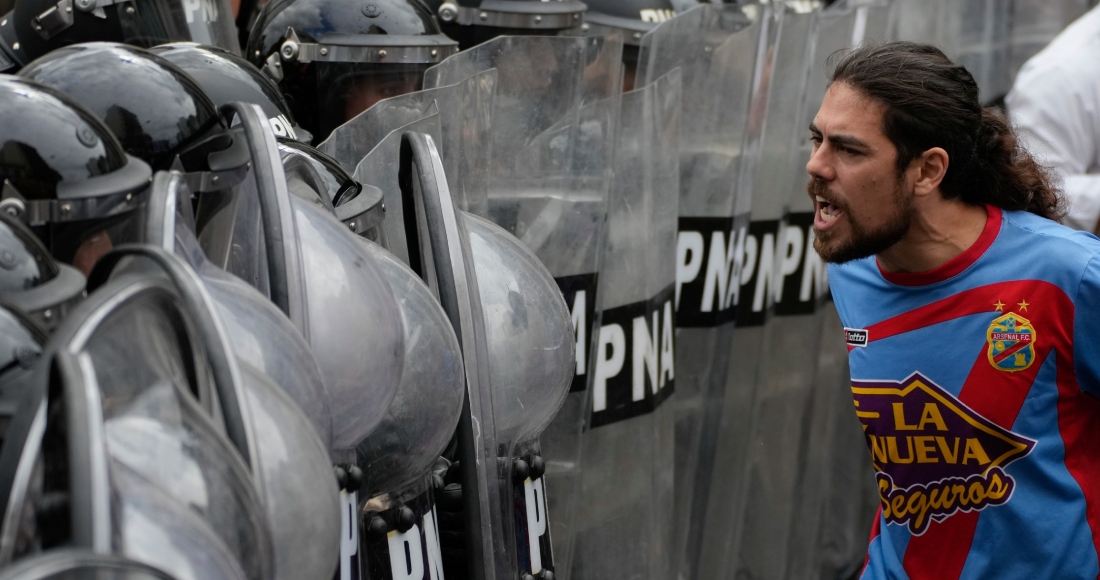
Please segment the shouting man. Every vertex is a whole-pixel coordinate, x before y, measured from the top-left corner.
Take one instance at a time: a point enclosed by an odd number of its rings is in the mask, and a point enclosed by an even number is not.
[[[970,73],[930,45],[889,43],[852,50],[834,57],[830,88],[810,128],[813,142],[808,190],[816,205],[814,248],[830,263],[829,280],[849,346],[854,404],[872,456],[881,502],[862,578],[967,579],[1097,578],[1100,573],[1100,285],[1100,239],[1059,225],[1065,202],[999,114],[979,106],[978,89]]]

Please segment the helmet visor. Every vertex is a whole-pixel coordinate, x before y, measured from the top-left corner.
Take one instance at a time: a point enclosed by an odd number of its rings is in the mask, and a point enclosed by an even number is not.
[[[413,92],[422,89],[424,71],[431,65],[421,63],[391,64],[333,62],[317,63],[316,79],[317,113],[315,137],[319,141],[328,136],[335,128],[368,109],[381,100]]]

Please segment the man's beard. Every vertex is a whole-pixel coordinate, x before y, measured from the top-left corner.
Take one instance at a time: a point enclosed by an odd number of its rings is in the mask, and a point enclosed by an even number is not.
[[[866,229],[852,212],[852,208],[845,202],[838,199],[829,192],[826,183],[818,178],[812,178],[807,185],[807,190],[814,199],[820,195],[842,211],[847,218],[850,228],[850,237],[846,240],[840,240],[833,229],[821,231],[815,228],[814,248],[824,261],[838,264],[864,258],[884,251],[900,241],[909,230],[914,213],[911,193],[904,190],[902,179],[900,175],[894,189],[894,214],[880,227],[873,230]]]

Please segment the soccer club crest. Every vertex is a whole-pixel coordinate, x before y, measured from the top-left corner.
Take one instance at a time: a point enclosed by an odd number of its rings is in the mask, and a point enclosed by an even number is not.
[[[1035,346],[1036,334],[1031,322],[1016,313],[1006,313],[992,321],[987,332],[988,352],[988,358],[993,367],[999,370],[1011,372],[1021,371],[1030,367],[1035,358]]]

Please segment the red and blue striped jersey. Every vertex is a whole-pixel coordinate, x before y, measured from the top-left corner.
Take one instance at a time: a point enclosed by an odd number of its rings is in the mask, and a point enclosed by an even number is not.
[[[828,267],[831,289],[847,335],[854,402],[873,461],[881,502],[862,578],[973,579],[1099,578],[1100,574],[1100,268],[1100,239],[1028,213],[987,208],[988,220],[978,240],[958,257],[931,272],[894,274],[880,269],[874,257]]]

